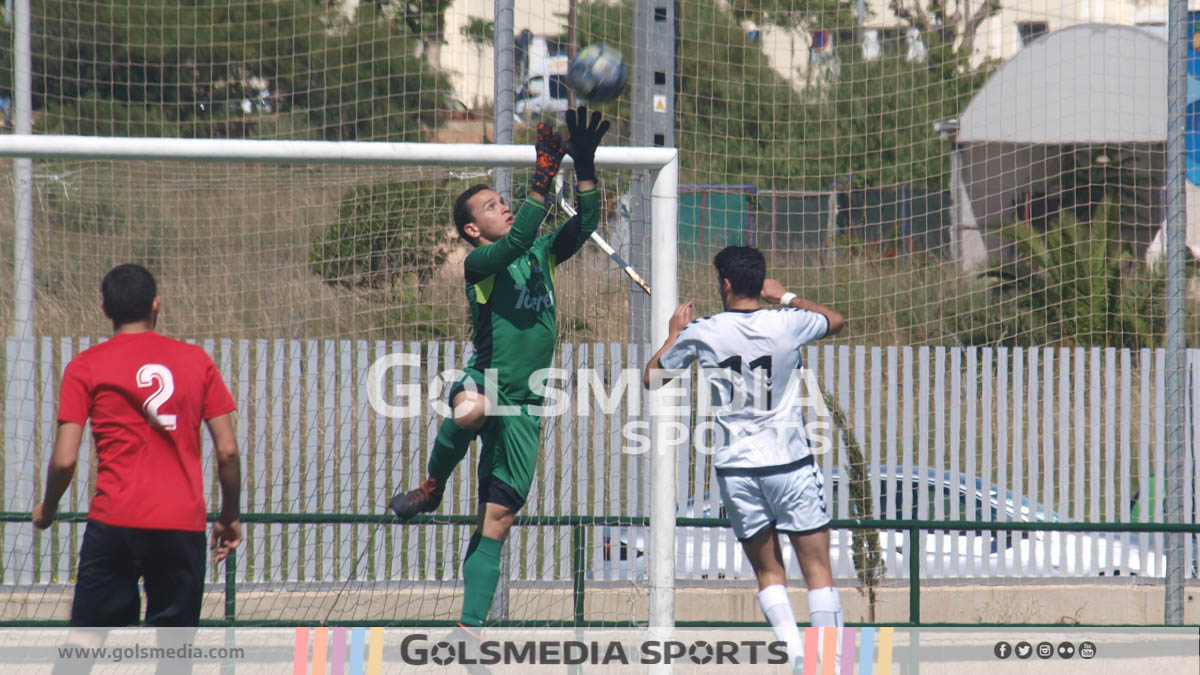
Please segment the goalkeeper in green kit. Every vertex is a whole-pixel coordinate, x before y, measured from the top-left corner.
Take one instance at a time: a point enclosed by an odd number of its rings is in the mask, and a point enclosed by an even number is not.
[[[537,160],[528,197],[515,216],[500,195],[485,185],[474,185],[457,197],[452,215],[459,234],[476,247],[464,260],[466,293],[474,326],[474,352],[462,378],[451,387],[449,396],[454,415],[442,421],[428,466],[429,477],[415,490],[398,492],[388,504],[401,521],[438,509],[447,480],[477,434],[482,440],[479,468],[479,520],[463,561],[465,594],[460,623],[467,626],[483,626],[500,576],[500,552],[516,514],[524,504],[535,473],[541,438],[541,417],[530,414],[530,409],[541,405],[544,399],[531,390],[530,375],[551,365],[557,338],[554,270],[583,246],[599,223],[599,203],[593,155],[610,124],[594,111],[589,120],[586,107],[568,111],[565,119],[569,137],[565,145],[549,123],[538,125]],[[564,152],[573,157],[578,185],[578,213],[552,234],[536,237],[547,211],[553,182]]]

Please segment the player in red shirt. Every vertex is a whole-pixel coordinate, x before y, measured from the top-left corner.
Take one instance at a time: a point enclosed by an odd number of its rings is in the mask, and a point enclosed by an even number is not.
[[[212,545],[219,563],[241,542],[239,502],[240,464],[232,420],[235,403],[210,357],[199,347],[162,336],[154,331],[160,304],[153,276],[142,266],[127,264],[111,269],[101,284],[104,312],[113,322],[114,336],[72,358],[63,375],[57,433],[48,471],[43,501],[34,507],[33,524],[43,530],[51,525],[60,500],[73,478],[85,423],[90,417],[98,462],[97,482],[80,551],[80,561],[70,621],[71,626],[122,626],[138,624],[140,611],[139,579],[143,579],[147,601],[145,622],[155,626],[198,626],[204,585],[206,511],[199,426],[205,421],[214,442],[222,500],[219,519],[213,524]]]

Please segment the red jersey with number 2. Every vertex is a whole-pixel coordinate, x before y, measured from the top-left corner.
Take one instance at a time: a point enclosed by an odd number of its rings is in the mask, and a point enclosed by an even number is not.
[[[84,424],[90,417],[98,462],[96,490],[90,504],[89,519],[115,526],[150,529],[204,531],[206,526],[206,501],[204,495],[200,428],[203,421],[233,411],[237,407],[210,357],[199,347],[148,331],[117,335],[81,353],[69,362],[63,376],[58,421]]]

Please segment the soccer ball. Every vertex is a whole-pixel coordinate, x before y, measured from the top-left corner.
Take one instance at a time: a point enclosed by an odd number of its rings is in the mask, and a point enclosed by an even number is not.
[[[570,65],[567,76],[567,83],[579,97],[588,102],[601,102],[616,99],[621,93],[625,84],[628,70],[620,51],[605,44],[600,43],[590,45],[581,50]]]

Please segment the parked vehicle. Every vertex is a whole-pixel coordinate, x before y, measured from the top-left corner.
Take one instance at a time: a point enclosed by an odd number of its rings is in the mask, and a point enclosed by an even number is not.
[[[538,117],[563,114],[568,108],[568,90],[566,79],[569,61],[565,45],[545,37],[525,36],[523,72],[524,78],[515,98],[514,111],[518,121],[531,121]]]
[[[523,88],[517,95],[514,106],[515,115],[522,121],[528,121],[539,116],[559,115],[569,108],[568,90],[565,75],[536,75],[527,79]]]
[[[970,531],[924,531],[921,545],[925,555],[921,570],[922,577],[963,578],[1005,576],[1124,576],[1140,574],[1144,558],[1135,542],[1124,543],[1119,537],[1087,533],[1034,531],[991,531],[982,529]],[[939,500],[943,518],[985,522],[1058,522],[1058,516],[1027,498],[1017,499],[1010,491],[1003,494],[982,480],[935,469],[906,472],[903,467],[873,466],[867,468],[880,518],[934,520]],[[676,536],[676,577],[685,579],[754,578],[738,542],[727,527],[679,527]],[[608,528],[594,575],[600,578],[641,578],[646,575],[645,528]],[[879,533],[885,578],[907,578],[908,532],[884,531]],[[851,549],[852,531],[836,529],[831,532],[831,560],[836,577],[849,579],[855,575]],[[699,507],[690,499],[678,513],[682,517],[713,517],[724,518],[719,497],[705,493]],[[842,473],[833,469],[826,503],[834,518],[850,517],[838,511],[844,486]],[[785,562],[793,566],[790,546],[783,547]]]

